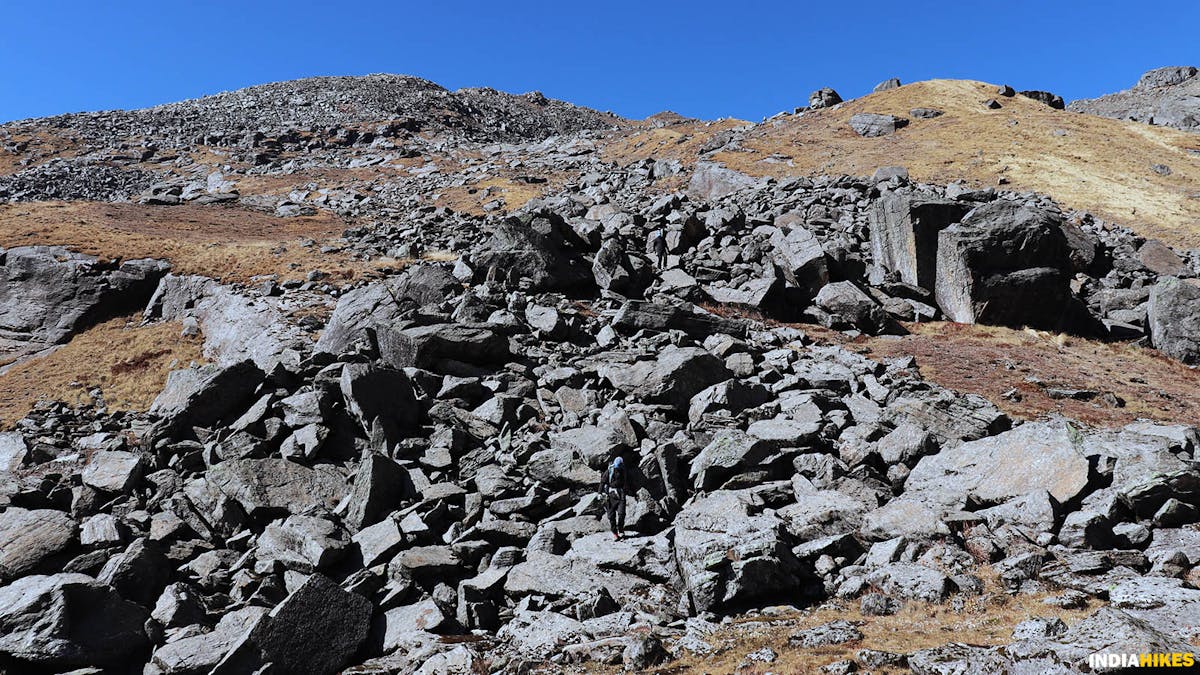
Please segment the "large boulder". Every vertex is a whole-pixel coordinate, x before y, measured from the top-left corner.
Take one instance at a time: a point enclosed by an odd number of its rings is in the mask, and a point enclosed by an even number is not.
[[[1157,350],[1190,365],[1200,362],[1200,287],[1195,280],[1184,280],[1173,277],[1161,278],[1151,291],[1147,311],[1147,325],[1152,343]]]
[[[639,361],[629,364],[606,364],[597,369],[600,376],[610,381],[615,387],[644,401],[669,405],[677,409],[686,410],[692,397],[707,387],[730,378],[732,374],[720,359],[701,348],[669,346],[661,351],[656,359]]]
[[[964,443],[922,458],[912,470],[905,484],[905,498],[923,497],[930,503],[959,510],[970,503],[994,505],[1041,490],[1047,491],[1059,504],[1070,502],[1081,496],[1089,485],[1089,460],[1080,447],[1078,432],[1062,421],[1054,422],[1030,422],[998,435]]]
[[[148,610],[121,597],[111,587],[83,574],[66,573],[49,576],[37,575],[24,577],[0,589],[0,653],[37,666],[48,667],[114,665],[146,644],[144,625],[149,616]]]
[[[958,201],[917,198],[903,193],[887,192],[873,203],[869,218],[872,258],[871,282],[875,284],[882,283],[890,273],[898,276],[900,281],[932,291],[935,285],[939,233],[952,224],[960,221],[970,207]]]
[[[938,236],[935,294],[939,306],[951,320],[961,323],[978,323],[1060,329],[1072,317],[1069,284],[1071,264],[1068,245],[1060,224],[1062,216],[1046,210],[1008,201],[996,201],[978,207],[964,217],[962,222],[942,230]]]
[[[354,532],[376,523],[400,504],[403,498],[412,496],[414,489],[408,474],[396,461],[388,457],[372,454],[363,458],[357,469],[343,522]]]
[[[775,444],[753,437],[739,429],[721,429],[716,432],[711,442],[692,460],[689,477],[694,483],[696,490],[710,490],[720,487],[724,481],[741,469],[752,467],[757,465],[771,455],[775,448]]]
[[[94,257],[73,252],[61,247],[30,246],[0,249],[0,339],[51,344],[65,342],[74,332],[102,320],[135,310],[145,303],[169,267],[165,262],[153,260],[132,260],[119,264],[102,262]]]
[[[161,418],[163,425],[173,429],[184,429],[194,426],[210,427],[233,413],[243,412],[266,375],[251,361],[246,360],[227,366],[209,365],[172,371],[168,376],[166,385],[150,406],[149,412]]]
[[[346,591],[322,574],[314,574],[298,587],[265,618],[256,623],[246,636],[213,671],[214,675],[232,675],[236,673],[255,672],[267,664],[271,665],[271,672],[292,673],[299,675],[330,675],[345,667],[365,642],[369,631],[372,608],[370,601],[360,595]]]
[[[510,217],[497,224],[492,237],[473,254],[472,259],[475,269],[484,278],[514,282],[533,290],[581,291],[589,289],[594,282],[590,268],[576,248],[570,228],[555,214],[526,214],[519,217]]]
[[[787,230],[777,228],[771,233],[772,259],[781,270],[790,285],[799,289],[810,298],[829,281],[829,267],[827,255],[822,245],[813,232],[803,227],[794,227]]]
[[[813,109],[827,108],[842,103],[843,99],[835,90],[829,87],[824,87],[811,93],[809,97],[809,107]]]
[[[0,514],[0,582],[13,579],[36,570],[46,560],[65,551],[76,542],[76,526],[70,516],[64,512],[48,509],[32,510],[10,507]]]
[[[602,244],[593,261],[592,272],[596,285],[601,289],[625,297],[641,297],[652,278],[650,263],[643,257],[626,251],[619,237],[610,237]]]
[[[693,172],[688,187],[688,193],[695,198],[703,200],[712,201],[758,184],[761,180],[713,162],[698,162]]]
[[[408,309],[439,303],[461,291],[462,285],[445,267],[433,265],[418,265],[403,276],[366,285],[348,292],[341,296],[317,344],[318,351],[336,354],[344,352],[371,329],[391,325]]]
[[[370,363],[349,363],[343,369],[339,384],[346,409],[369,438],[376,428],[387,442],[394,443],[418,424],[420,410],[412,385],[408,377],[401,370],[379,367]]]
[[[379,334],[379,348],[382,359],[394,368],[419,368],[445,374],[475,374],[479,367],[500,364],[509,358],[509,344],[506,337],[486,327],[476,327],[458,324],[442,323],[396,330],[390,329],[381,330]]]
[[[856,113],[849,118],[849,126],[859,135],[865,137],[876,137],[889,135],[908,124],[907,119],[887,114],[867,113]]]
[[[647,582],[631,574],[615,569],[602,569],[590,560],[580,557],[566,557],[533,550],[526,560],[510,569],[504,584],[505,593],[518,597],[534,594],[555,598],[582,598],[602,589],[615,599],[625,601],[630,599],[647,586]]]
[[[207,483],[238,503],[252,516],[263,515],[296,514],[319,508],[331,510],[347,492],[346,481],[336,469],[322,465],[313,469],[281,458],[231,460],[222,462],[212,467],[206,474]]]
[[[809,577],[790,549],[784,521],[776,515],[763,511],[748,491],[718,491],[692,500],[675,519],[675,554],[687,596],[689,609],[696,613],[764,601],[777,604],[804,593]]]
[[[822,322],[831,328],[839,329],[852,328],[871,334],[879,333],[888,323],[888,317],[882,306],[873,298],[848,280],[826,284],[814,298],[815,305],[823,311]]]

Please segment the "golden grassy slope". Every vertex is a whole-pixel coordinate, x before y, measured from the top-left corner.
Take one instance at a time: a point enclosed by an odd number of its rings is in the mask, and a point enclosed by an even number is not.
[[[58,245],[105,259],[161,258],[169,260],[176,274],[202,274],[229,282],[248,280],[255,275],[276,274],[281,280],[304,279],[309,270],[324,270],[335,284],[348,281],[396,263],[385,261],[364,262],[343,254],[321,254],[319,244],[340,235],[345,225],[326,211],[306,217],[282,218],[235,206],[207,206],[189,205],[166,207],[123,203],[117,204],[90,202],[29,202],[0,205],[0,247],[35,245]],[[305,239],[317,242],[315,246],[303,246]]]
[[[1070,207],[1082,209],[1178,246],[1200,246],[1200,154],[1188,154],[1188,149],[1200,150],[1200,135],[1053,109],[1026,97],[999,98],[996,85],[964,80],[931,80],[869,95],[834,108],[787,116],[762,124],[745,135],[739,149],[717,152],[712,158],[751,175],[776,176],[831,174],[870,175],[879,166],[904,165],[915,180],[944,183],[962,179],[976,185],[995,186],[1001,177],[1008,180],[1005,189],[1046,193]],[[613,143],[607,157],[625,162],[648,157],[683,157],[725,126],[691,122],[660,129],[632,131]],[[909,125],[890,136],[862,139],[848,125],[849,117],[860,112],[891,114],[910,119]],[[927,120],[910,118],[910,110],[919,106],[944,110],[943,116]],[[987,110],[982,102],[994,97],[1004,106],[998,110]],[[1151,170],[1154,163],[1171,168],[1172,174],[1165,177]]]
[[[1200,136],[1165,128],[1057,110],[1025,97],[997,98],[995,85],[972,81],[932,80],[873,94],[832,109],[821,110],[757,128],[742,143],[751,153],[718,153],[717,160],[758,175],[817,172],[868,175],[881,165],[905,165],[915,179],[945,183],[958,179],[994,186],[1000,177],[1008,178],[1008,188],[1046,193],[1070,207],[1084,209],[1181,246],[1200,245],[1200,156],[1187,153],[1187,149],[1200,149]],[[850,116],[863,111],[908,117],[914,107],[939,108],[946,114],[931,120],[915,119],[891,136],[862,139],[848,127]],[[795,168],[760,161],[773,152],[790,155]],[[1154,164],[1165,164],[1173,171],[1168,177],[1157,174],[1150,167]],[[990,111],[982,103],[996,97],[1004,107]]]
[[[100,387],[110,410],[145,410],[162,389],[170,370],[186,367],[192,361],[202,362],[200,339],[181,337],[181,323],[165,322],[144,326],[136,325],[137,317],[122,317],[99,324],[74,336],[70,342],[42,357],[30,359],[14,366],[0,375],[0,429],[8,428],[41,400],[63,401],[75,405],[89,403],[89,389]]]

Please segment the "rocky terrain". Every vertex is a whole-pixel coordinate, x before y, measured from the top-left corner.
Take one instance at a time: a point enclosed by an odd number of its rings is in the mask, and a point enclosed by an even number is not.
[[[1052,94],[977,83],[883,83],[874,95],[844,103],[831,88],[814,93],[808,106],[760,123],[690,121],[668,113],[636,122],[546,99],[481,90],[450,92],[414,77],[375,76],[287,82],[139,111],[69,115],[0,125],[0,392],[0,672],[224,673],[831,672],[1087,672],[1091,653],[1194,652],[1200,633],[1200,439],[1195,418],[1200,347],[1200,254],[1186,247],[1184,219],[1156,229],[1114,220],[1109,183],[1057,193],[979,176],[969,161],[939,168],[962,179],[938,180],[892,160],[861,171],[814,170],[777,150],[825,127],[855,163],[941,129],[947,139],[1002,110],[1014,145],[1026,128],[1069,128],[1078,146],[1112,141],[1091,131],[1117,129],[1132,156],[1176,148],[1171,172],[1127,178],[1125,189],[1169,194],[1196,169],[1176,131],[1145,141],[1142,125],[1067,112]],[[600,473],[619,452],[629,462],[628,537],[615,542],[603,518]],[[1105,376],[1118,357],[1145,369]],[[655,255],[654,232],[665,236],[666,261]]]
[[[1156,125],[1171,127],[1185,131],[1200,132],[1200,70],[1193,66],[1177,66],[1157,69],[1145,73],[1131,89],[1093,99],[1084,99],[1071,102],[1070,110],[1119,119],[1125,119]]]

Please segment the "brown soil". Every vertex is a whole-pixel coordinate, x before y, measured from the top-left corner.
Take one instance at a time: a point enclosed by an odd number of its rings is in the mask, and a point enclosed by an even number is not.
[[[911,336],[860,338],[847,345],[874,358],[913,356],[923,377],[955,391],[983,395],[1012,416],[1031,420],[1054,412],[1100,427],[1118,427],[1142,417],[1166,423],[1189,423],[1200,418],[1200,372],[1151,350],[1126,343],[1107,343],[1028,330],[949,323],[907,324]],[[1046,393],[1049,388],[1088,390],[1113,394],[1124,401],[1123,407],[1114,407],[1099,400],[1053,399]],[[1004,396],[1015,389],[1018,396]]]
[[[136,326],[137,317],[123,317],[100,324],[78,334],[68,343],[46,355],[19,363],[0,375],[0,428],[6,428],[29,412],[37,401],[60,401],[75,405],[90,403],[89,390],[99,387],[110,410],[145,410],[162,389],[170,370],[187,367],[191,361],[202,362],[201,340],[181,337],[181,325],[172,321],[144,326]]]
[[[62,245],[77,251],[107,259],[163,258],[170,261],[176,274],[200,274],[230,282],[246,280],[256,275],[275,274],[282,279],[303,279],[310,270],[323,270],[336,282],[347,281],[394,263],[385,261],[359,262],[343,254],[321,254],[320,243],[339,236],[345,225],[326,211],[310,217],[282,218],[235,206],[207,206],[189,205],[172,207],[84,202],[35,202],[0,205],[0,247],[31,245]],[[315,245],[303,246],[305,240],[316,241]]]

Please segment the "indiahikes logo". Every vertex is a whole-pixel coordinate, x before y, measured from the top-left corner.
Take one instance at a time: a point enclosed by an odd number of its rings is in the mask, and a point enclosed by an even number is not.
[[[1098,653],[1090,655],[1088,659],[1089,667],[1093,669],[1154,667],[1159,668],[1192,668],[1196,662],[1194,654],[1185,652],[1175,653]]]

